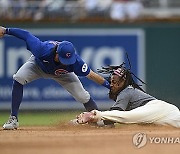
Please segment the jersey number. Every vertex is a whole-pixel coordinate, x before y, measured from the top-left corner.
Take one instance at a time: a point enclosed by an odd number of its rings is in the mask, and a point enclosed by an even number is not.
[[[85,63],[82,67],[82,72],[86,72],[88,68],[87,64]]]

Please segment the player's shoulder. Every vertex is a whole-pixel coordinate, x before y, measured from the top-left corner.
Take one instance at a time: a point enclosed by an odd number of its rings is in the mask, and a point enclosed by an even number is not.
[[[137,93],[146,93],[141,90],[137,88],[134,88],[134,87],[130,85],[128,86],[124,89],[126,92]]]
[[[89,74],[90,70],[89,66],[82,60],[80,56],[76,54],[76,61],[73,65],[74,71],[76,75],[81,76],[87,76]]]
[[[74,55],[76,56],[76,63],[75,61],[74,66],[80,66],[81,67],[86,64],[78,54]]]
[[[123,91],[134,91],[136,89],[132,86],[130,85],[126,87]]]
[[[127,94],[134,89],[133,87],[129,86],[128,86],[122,90],[119,94],[121,95],[124,94],[122,95]]]
[[[76,53],[76,57],[77,61],[76,59],[77,62],[82,62],[83,61],[81,57],[77,54]]]
[[[120,92],[120,95],[130,95],[134,93],[136,89],[137,88],[135,88],[130,85],[128,86]]]

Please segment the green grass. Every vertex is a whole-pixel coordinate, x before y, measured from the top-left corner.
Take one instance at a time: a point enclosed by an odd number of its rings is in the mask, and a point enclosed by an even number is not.
[[[75,118],[80,112],[81,111],[71,111],[67,112],[53,111],[41,112],[41,111],[39,112],[25,112],[19,113],[19,122],[21,126],[50,126],[55,125],[59,123],[68,122],[70,120]],[[9,113],[5,112],[0,113],[0,124],[1,126],[7,121],[9,117]]]

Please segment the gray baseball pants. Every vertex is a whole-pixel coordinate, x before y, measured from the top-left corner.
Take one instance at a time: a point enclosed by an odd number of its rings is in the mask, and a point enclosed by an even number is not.
[[[58,76],[50,74],[45,73],[36,63],[35,61],[35,57],[32,55],[24,65],[18,70],[16,74],[13,75],[13,79],[20,83],[20,84],[24,85],[31,82],[32,81],[42,78],[48,79],[52,79],[59,83],[62,87],[68,91],[75,99],[77,101],[84,104],[88,102],[90,98],[90,94],[84,89],[79,79],[75,73],[73,72],[72,72]]]

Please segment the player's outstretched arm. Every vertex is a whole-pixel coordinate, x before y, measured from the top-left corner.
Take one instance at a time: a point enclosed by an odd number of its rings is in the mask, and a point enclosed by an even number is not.
[[[0,26],[0,38],[1,38],[5,35],[6,29],[5,27]]]
[[[0,32],[0,34],[1,32],[0,37],[1,35],[4,36],[4,34],[12,35],[16,37],[25,41],[27,46],[27,49],[33,53],[31,54],[33,54],[38,57],[40,53],[38,52],[41,47],[41,43],[42,43],[40,40],[29,32],[25,30],[18,28],[7,28],[1,27],[0,30],[1,28]]]
[[[92,80],[101,85],[109,89],[110,89],[110,85],[108,81],[101,76],[91,70],[90,71],[90,72],[87,76],[87,78]]]

